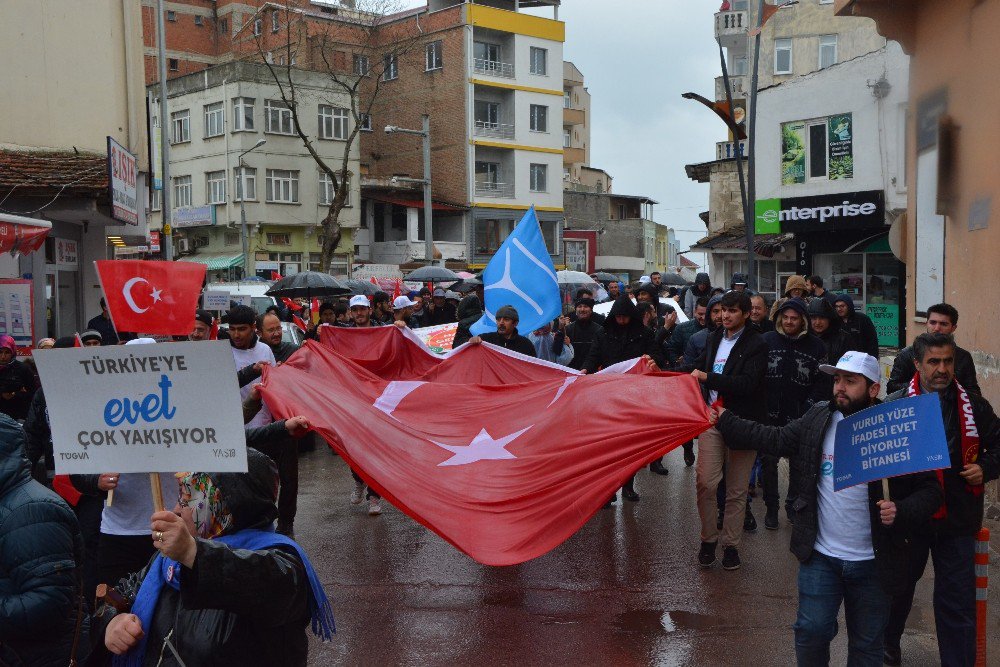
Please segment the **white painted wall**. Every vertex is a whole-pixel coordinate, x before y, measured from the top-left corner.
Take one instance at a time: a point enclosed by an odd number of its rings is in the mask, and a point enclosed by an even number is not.
[[[887,209],[906,209],[903,142],[908,91],[909,60],[896,42],[889,42],[885,49],[783,83],[760,92],[758,99],[757,154],[757,199],[784,198],[873,190],[885,190]],[[854,178],[838,180],[819,179],[799,184],[781,185],[781,124],[790,121],[806,120],[849,112],[853,114]],[[880,100],[875,98],[869,86],[884,75],[891,85],[890,95]]]

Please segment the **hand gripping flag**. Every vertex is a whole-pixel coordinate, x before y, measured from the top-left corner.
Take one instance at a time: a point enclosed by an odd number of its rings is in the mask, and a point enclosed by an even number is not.
[[[382,378],[326,345],[309,341],[281,367],[264,369],[263,397],[277,419],[303,414],[311,425],[371,487],[395,506],[479,562],[490,565],[512,565],[543,555],[573,535],[635,471],[707,429],[708,413],[695,379],[681,374],[628,374],[627,370],[586,375],[488,345],[464,346],[443,358],[432,354],[394,327],[359,330],[328,331],[334,345],[363,353]],[[375,349],[397,359],[375,361]],[[651,394],[669,398],[653,405],[647,400]]]
[[[519,314],[518,330],[522,335],[540,328],[557,317],[561,313],[560,296],[556,273],[544,241],[535,211],[533,207],[528,210],[488,264],[483,274],[485,302],[484,316],[469,329],[475,335],[496,330],[495,314],[500,307],[507,305],[513,306]]]
[[[167,335],[184,335],[190,333],[207,267],[201,263],[133,260],[98,260],[95,264],[111,318],[116,330],[121,331]]]

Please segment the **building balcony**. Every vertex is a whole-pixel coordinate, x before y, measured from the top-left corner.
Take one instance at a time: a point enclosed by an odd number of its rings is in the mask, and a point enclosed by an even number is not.
[[[515,69],[513,63],[507,63],[499,61],[480,59],[473,59],[473,73],[512,79],[515,78]]]
[[[586,153],[585,149],[576,147],[563,147],[563,164],[582,164],[586,162]]]
[[[586,113],[584,109],[563,107],[563,126],[580,125],[584,125],[586,121]]]
[[[747,32],[749,28],[749,22],[748,11],[723,11],[715,14],[715,33],[717,41],[725,48],[744,53],[747,49]]]
[[[475,193],[477,197],[501,198],[514,199],[514,183],[484,182],[477,181],[475,185]]]
[[[476,120],[474,123],[473,134],[478,137],[484,137],[511,140],[515,139],[515,126],[510,124],[496,123]]]
[[[737,142],[716,142],[717,150],[716,159],[719,160],[736,158],[737,150],[739,150],[741,156],[746,156],[747,140],[741,140]]]
[[[730,75],[730,81],[732,96],[734,100],[747,98],[749,91],[749,78],[744,75]],[[720,76],[715,79],[715,100],[720,101],[726,101],[727,97],[726,94],[724,78]]]

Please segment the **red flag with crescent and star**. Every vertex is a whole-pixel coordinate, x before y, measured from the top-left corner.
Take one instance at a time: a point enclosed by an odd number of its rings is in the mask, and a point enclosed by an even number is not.
[[[112,322],[117,330],[162,335],[185,335],[190,333],[201,290],[206,274],[206,266],[201,263],[134,260],[98,260],[95,265]]]
[[[323,326],[324,345],[310,340],[283,365],[265,369],[261,392],[276,419],[304,415],[312,426],[370,486],[393,505],[482,564],[511,565],[543,555],[574,534],[633,473],[709,427],[708,412],[695,378],[683,374],[636,372],[639,363],[586,375],[489,345],[465,345],[437,360],[406,332],[393,327],[345,329],[346,335]]]

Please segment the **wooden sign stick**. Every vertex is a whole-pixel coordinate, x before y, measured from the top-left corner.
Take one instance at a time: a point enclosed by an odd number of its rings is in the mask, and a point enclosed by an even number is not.
[[[882,487],[884,500],[891,501],[889,490],[889,483],[888,478],[884,478],[880,481],[882,481]]]
[[[106,501],[106,505],[107,507],[111,507],[113,503],[114,491],[114,489],[110,489],[107,494]]]
[[[164,510],[164,504],[160,480],[159,473],[149,473],[153,501],[154,507],[154,511],[158,512]]]

